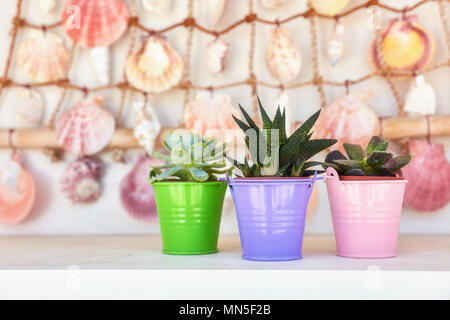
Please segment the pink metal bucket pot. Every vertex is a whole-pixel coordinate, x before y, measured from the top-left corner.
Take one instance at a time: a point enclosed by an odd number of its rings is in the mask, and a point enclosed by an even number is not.
[[[343,257],[358,258],[384,258],[395,257],[397,253],[398,234],[405,186],[407,180],[368,180],[346,181],[340,180],[336,171],[332,168],[328,168],[326,181],[334,228],[338,255]]]

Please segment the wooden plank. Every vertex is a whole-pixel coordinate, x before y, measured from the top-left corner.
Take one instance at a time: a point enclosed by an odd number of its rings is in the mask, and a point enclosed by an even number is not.
[[[382,133],[385,138],[392,140],[406,138],[423,138],[430,134],[430,137],[441,137],[446,136],[450,137],[450,115],[440,115],[436,116],[425,117],[409,118],[387,118],[382,120]],[[47,148],[58,149],[60,148],[54,131],[50,129],[34,129],[30,130],[15,130],[12,135],[12,142],[15,147],[21,149],[32,149]],[[124,129],[122,128],[117,130],[107,149],[126,149],[139,148],[138,143],[133,134],[132,129]],[[9,148],[9,130],[0,130],[0,148]],[[157,148],[161,148],[163,138],[166,132],[175,128],[165,128],[158,137]]]

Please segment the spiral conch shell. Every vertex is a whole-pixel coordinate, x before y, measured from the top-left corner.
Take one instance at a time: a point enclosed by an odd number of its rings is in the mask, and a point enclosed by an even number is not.
[[[148,182],[148,175],[150,166],[164,165],[164,161],[152,158],[146,155],[140,155],[135,166],[131,171],[122,181],[120,185],[120,198],[122,205],[129,215],[134,218],[146,222],[150,222],[155,220],[157,216],[156,203],[153,187]]]
[[[236,135],[240,136],[241,132],[232,117],[234,115],[238,115],[239,111],[231,104],[231,97],[228,95],[217,93],[212,95],[205,92],[199,92],[194,100],[187,105],[184,112],[184,120],[185,128],[192,131],[208,137],[215,137],[220,141],[229,143],[233,142]]]
[[[438,210],[446,206],[450,201],[450,163],[446,158],[444,145],[435,143],[430,143],[427,141],[413,141],[409,141],[409,152],[412,157],[411,162],[402,169],[402,174],[408,181],[405,191],[404,200],[404,204],[413,209],[424,212],[429,212]]]
[[[17,60],[19,68],[34,82],[48,82],[60,80],[66,78],[69,67],[70,59],[70,53],[64,45],[63,40],[58,36],[48,31],[44,32],[40,30],[31,30],[28,38],[21,43],[17,53]]]
[[[292,40],[288,29],[281,27],[274,28],[274,30],[266,50],[266,63],[269,70],[274,77],[284,84],[296,78],[300,71],[302,61],[301,58],[300,50]]]
[[[209,11],[208,14],[209,20],[209,24],[214,27],[218,25],[218,24],[222,18],[225,12],[225,9],[227,4],[227,0],[208,0]]]
[[[169,14],[172,8],[172,4],[173,0],[142,0],[142,3],[145,9],[158,15],[165,16]]]
[[[424,75],[417,75],[414,79],[408,92],[405,99],[404,109],[408,114],[410,116],[418,116],[431,115],[436,113],[436,98],[435,93],[432,87],[425,80]]]
[[[143,101],[135,100],[133,103],[133,107],[135,114],[135,121],[134,136],[138,139],[139,145],[143,147],[149,155],[153,152],[155,141],[162,128],[161,124],[153,108],[147,103]]]
[[[323,108],[315,127],[315,133],[320,138],[330,138],[337,139],[338,143],[330,148],[334,150],[337,149],[344,153],[343,143],[350,143],[354,144],[367,145],[372,136],[379,134],[380,130],[379,117],[361,98],[362,93],[351,92],[348,94],[342,94],[329,106]]]
[[[42,95],[37,91],[29,89],[20,89],[19,93],[20,99],[18,104],[15,109],[15,116],[17,121],[22,125],[28,128],[32,128],[37,127],[41,124],[43,116],[44,110],[44,100]]]
[[[401,78],[404,72],[411,72],[419,71],[427,67],[431,62],[434,56],[435,48],[434,40],[430,33],[418,24],[418,20],[416,14],[402,18],[392,19],[389,23],[382,36],[382,48],[385,62],[395,77]],[[377,69],[381,68],[378,57],[377,44],[375,39],[371,47],[369,56],[373,66]]]
[[[101,105],[103,100],[101,96],[95,96],[86,98],[64,113],[57,122],[56,128],[58,143],[67,151],[79,156],[92,155],[98,153],[106,147],[114,135],[115,129],[115,119],[109,112],[103,109]]]
[[[224,71],[228,59],[229,49],[230,51],[230,46],[226,41],[221,38],[217,38],[212,42],[208,44],[206,51],[206,62],[208,70],[211,74],[218,74]]]
[[[179,83],[183,74],[183,60],[179,53],[174,50],[168,41],[158,36],[150,36],[146,42],[142,44],[139,50],[132,54],[128,59],[126,65],[126,71],[127,77],[130,83],[141,90],[153,93],[160,93],[173,87]]]
[[[0,222],[7,224],[17,224],[25,220],[30,213],[34,205],[36,197],[36,187],[35,182],[30,173],[25,170],[21,163],[19,155],[15,154],[6,167],[2,168],[0,171]]]
[[[345,32],[343,24],[339,21],[336,21],[333,32],[328,44],[327,51],[328,56],[333,66],[337,64],[341,58],[344,52],[344,32]]]
[[[98,200],[101,194],[100,180],[102,172],[102,166],[101,162],[93,158],[80,158],[68,166],[61,180],[61,184],[62,190],[67,196],[71,200],[75,203],[85,204],[92,203]]]
[[[312,3],[314,9],[321,14],[332,16],[338,14],[349,4],[350,0],[313,0]]]

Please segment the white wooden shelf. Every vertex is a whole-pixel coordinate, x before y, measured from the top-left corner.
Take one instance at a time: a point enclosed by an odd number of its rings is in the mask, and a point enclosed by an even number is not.
[[[55,298],[106,298],[219,299],[229,298],[240,299],[337,298],[450,298],[450,236],[401,236],[399,243],[399,256],[391,259],[349,259],[335,256],[334,236],[306,236],[304,242],[304,260],[284,262],[254,262],[241,259],[239,236],[221,236],[218,254],[199,256],[164,256],[161,252],[160,236],[69,237],[9,237],[0,239],[0,298]],[[74,279],[80,284],[73,286],[69,283]]]

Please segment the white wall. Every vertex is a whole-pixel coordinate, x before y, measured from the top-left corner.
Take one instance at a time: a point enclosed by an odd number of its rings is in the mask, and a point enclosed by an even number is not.
[[[106,174],[103,180],[104,187],[103,196],[96,204],[88,206],[73,205],[61,194],[58,181],[64,169],[72,158],[68,155],[65,162],[54,164],[39,151],[24,150],[23,157],[26,165],[36,178],[39,188],[39,198],[31,217],[23,224],[12,227],[0,226],[0,234],[7,235],[32,234],[129,234],[158,232],[158,225],[142,223],[131,219],[121,207],[118,196],[118,185],[134,163],[136,152],[127,153],[128,164],[113,164],[110,153],[103,153],[102,158],[106,165]],[[323,52],[332,28],[332,21],[320,19],[318,23],[321,72],[325,78],[341,81],[356,78],[371,71],[367,56],[368,48],[374,33],[366,27],[367,13],[362,10],[343,20],[346,30],[346,55],[338,65],[332,69]],[[249,28],[245,24],[226,34],[225,38],[231,45],[231,57],[228,69],[222,77],[212,77],[207,74],[202,63],[205,45],[212,37],[199,32],[195,32],[192,66],[192,82],[207,86],[245,79],[247,74]],[[401,233],[450,233],[450,206],[435,213],[421,214],[405,209],[401,227]],[[361,84],[355,89],[370,90],[375,94],[368,102],[380,116],[392,116],[396,114],[393,99],[385,82],[380,79],[372,79]],[[172,92],[150,98],[164,125],[172,126],[177,124],[180,118],[182,96],[181,92]],[[444,44],[442,30],[436,5],[430,3],[417,10],[421,24],[437,37],[435,61],[443,61],[448,55]],[[318,96],[313,86],[289,91],[292,111],[296,120],[303,120],[319,107]],[[309,27],[307,20],[301,19],[288,24],[295,41],[301,48],[304,63],[302,71],[297,81],[309,80],[311,76]],[[427,74],[427,79],[437,91],[438,113],[449,113],[450,89],[450,72],[448,68]],[[332,233],[332,228],[325,187],[320,183],[320,205],[306,227],[309,233]],[[0,63],[3,70],[10,41],[8,34],[15,9],[15,0],[3,0],[0,16]],[[186,0],[176,0],[173,14],[164,20],[139,9],[141,20],[149,27],[160,28],[182,20],[186,14]],[[265,81],[275,83],[264,65],[264,51],[271,26],[258,24],[257,31],[256,69],[258,77]],[[97,82],[86,56],[86,50],[80,49],[75,67],[70,78],[79,85],[95,86]],[[306,0],[292,0],[279,8],[271,10],[263,10],[257,1],[258,15],[270,19],[283,18],[304,10]],[[6,90],[0,102],[0,126],[4,128],[11,126],[11,111],[18,103],[13,90]],[[229,0],[226,15],[221,24],[223,28],[247,13],[247,1]],[[114,59],[114,78],[120,80],[128,42],[126,37],[112,48]],[[42,17],[36,10],[36,1],[25,0],[25,10],[27,17],[37,24],[59,21],[58,13],[51,17]],[[237,231],[232,201],[227,200],[221,231],[229,233]],[[233,102],[250,107],[249,87],[236,87],[224,91],[233,96]],[[186,31],[182,28],[167,33],[167,37],[178,51],[184,55]],[[59,89],[49,88],[41,90],[46,96],[48,117],[60,93]],[[278,90],[260,88],[260,96],[267,106],[273,105]],[[197,1],[195,16],[201,24],[206,25],[206,0]],[[116,111],[118,98],[117,91],[105,92],[105,106],[112,111]],[[340,89],[332,87],[325,87],[328,102],[334,98]],[[65,106],[69,107],[81,96],[77,93],[71,93]],[[387,1],[400,8],[417,1]],[[0,165],[6,162],[10,151],[0,151]],[[14,67],[13,79],[25,81],[22,75]],[[383,12],[383,23],[395,15]],[[403,95],[409,85],[407,81],[400,84]],[[439,139],[445,143],[449,146],[449,139]],[[129,124],[131,112],[124,121]],[[24,37],[22,32],[18,41]]]

